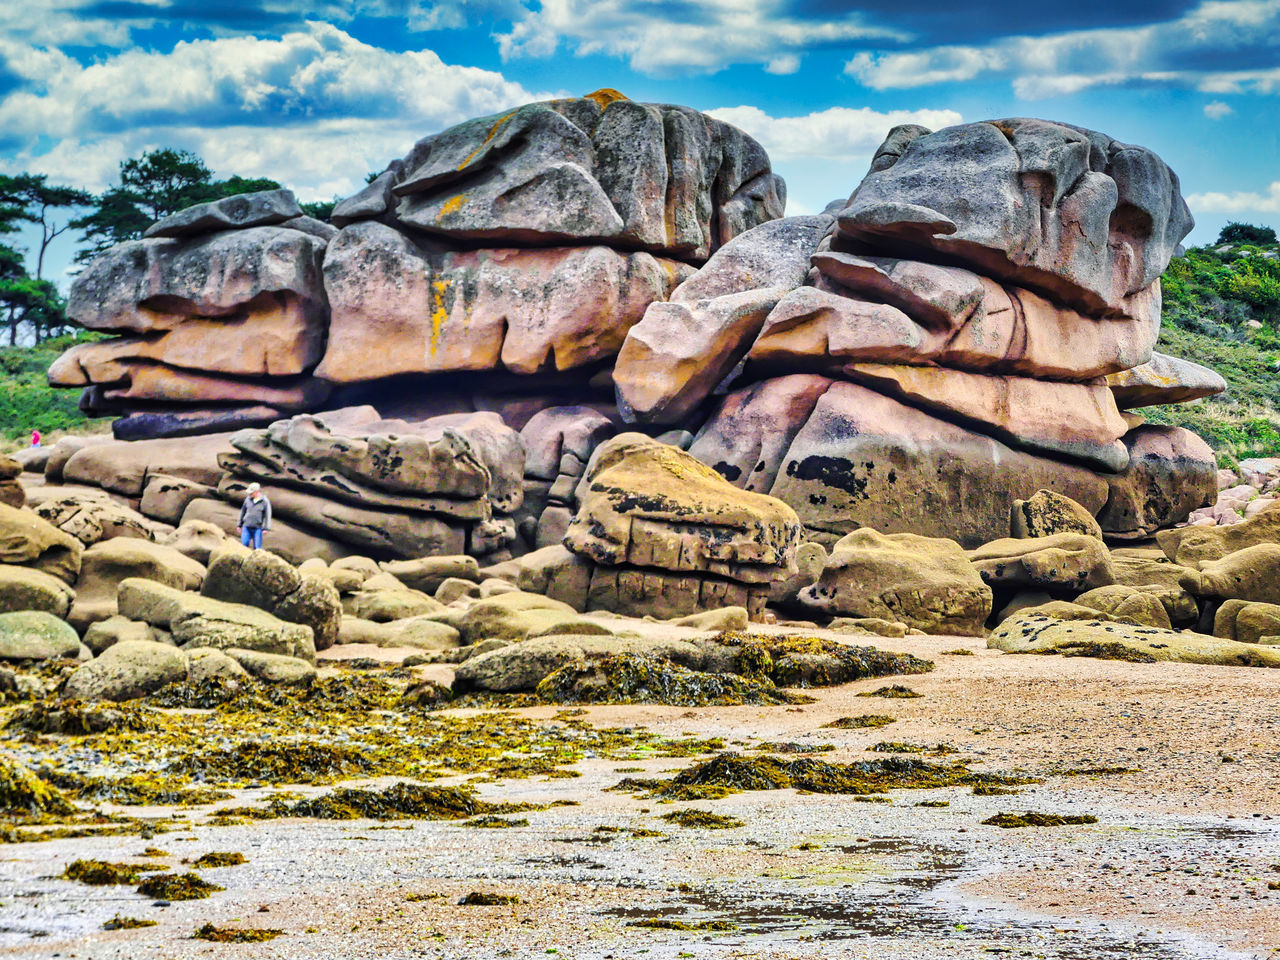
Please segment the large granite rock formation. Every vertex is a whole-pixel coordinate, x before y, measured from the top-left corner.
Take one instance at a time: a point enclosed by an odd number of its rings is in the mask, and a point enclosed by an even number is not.
[[[1206,445],[1184,430],[1148,427],[1121,409],[1193,399],[1224,390],[1223,380],[1205,368],[1153,353],[1160,322],[1160,275],[1192,223],[1174,174],[1152,153],[1082,129],[1031,119],[961,125],[934,133],[915,126],[891,130],[868,175],[841,209],[762,225],[733,239],[628,333],[614,372],[620,411],[635,423],[700,427],[690,452],[745,489],[771,494],[793,505],[813,537],[830,543],[854,527],[952,537],[971,547],[1003,534],[1013,502],[1045,487],[1082,503],[1112,536],[1141,537],[1182,519],[1215,491],[1214,459]]]
[[[769,496],[795,510],[806,541],[830,546],[856,528],[957,539],[967,549],[1006,535],[1012,508],[1044,489],[1072,498],[1111,538],[1140,538],[1180,521],[1215,492],[1213,454],[1188,431],[1145,424],[1133,409],[1209,396],[1225,386],[1211,370],[1155,353],[1161,311],[1160,275],[1192,224],[1175,175],[1153,152],[1067,125],[1024,119],[890,131],[858,189],[820,214],[781,219],[786,192],[760,145],[737,129],[686,107],[635,103],[610,90],[468,121],[422,140],[321,224],[304,216],[287,190],[245,195],[183,210],[92,262],[74,284],[70,315],[115,338],[73,348],[49,372],[54,384],[83,387],[86,410],[120,414],[118,437],[216,433],[186,460],[163,446],[103,444],[49,457],[46,476],[107,488],[156,521],[210,521],[229,531],[247,484],[261,482],[280,517],[274,545],[292,559],[356,553],[386,559],[468,554],[494,564],[531,550],[541,556],[530,577],[605,606],[653,609],[654,593],[670,592],[672,609],[709,602],[698,584],[713,584],[714,599],[758,610],[766,591],[741,570],[630,556],[654,519],[611,503],[597,476],[631,469],[600,463],[602,449],[638,451],[639,438],[609,440],[630,422],[664,443],[635,462],[672,464],[683,449],[745,494]],[[641,538],[608,554],[610,523]],[[644,469],[616,487],[648,496]],[[765,567],[784,580],[790,559]]]

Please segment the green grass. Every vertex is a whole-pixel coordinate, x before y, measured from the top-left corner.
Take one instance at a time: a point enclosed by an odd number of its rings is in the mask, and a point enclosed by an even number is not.
[[[1238,245],[1193,249],[1172,261],[1164,277],[1164,320],[1158,347],[1159,351],[1206,365],[1221,374],[1229,385],[1226,393],[1196,403],[1139,409],[1153,423],[1180,425],[1202,436],[1218,454],[1223,466],[1247,457],[1280,455],[1280,374],[1275,370],[1280,356],[1280,245],[1261,246]]]
[[[110,421],[105,419],[91,420],[78,410],[79,392],[75,390],[55,389],[48,385],[46,377],[47,370],[57,356],[73,344],[96,337],[83,332],[78,340],[68,336],[53,339],[34,347],[4,347],[0,350],[0,439],[7,442],[0,445],[9,449],[27,445],[32,429],[39,429],[48,442],[65,433],[100,432],[108,428]]]

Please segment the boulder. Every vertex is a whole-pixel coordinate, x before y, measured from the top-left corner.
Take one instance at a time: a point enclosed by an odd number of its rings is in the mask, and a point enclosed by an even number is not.
[[[152,475],[171,476],[214,487],[222,474],[217,455],[230,450],[230,433],[213,433],[206,436],[134,441],[113,441],[88,445],[73,453],[62,469],[63,480],[68,483],[78,483],[100,488],[136,500],[142,496],[148,480]],[[232,339],[222,333],[222,339]]]
[[[792,508],[775,499],[736,488],[714,471],[682,451],[638,434],[622,434],[601,445],[593,456],[579,491],[580,508],[565,537],[565,547],[606,567],[626,565],[683,573],[708,574],[745,583],[766,583],[794,572],[794,553],[799,541],[800,525]]]
[[[402,587],[396,589],[362,589],[344,598],[342,602],[343,611],[348,615],[382,623],[407,619],[440,612],[445,608],[442,603],[422,592]]]
[[[274,225],[302,216],[302,211],[293,193],[285,188],[236,195],[188,207],[155,222],[143,232],[143,237],[181,237],[212,233],[224,230]]]
[[[1102,539],[1102,530],[1094,516],[1084,507],[1067,497],[1050,490],[1040,490],[1026,500],[1015,500],[1011,512],[1011,535],[1016,538],[1035,538],[1051,536],[1062,533],[1072,533]]]
[[[84,632],[83,642],[95,656],[119,642],[134,641],[156,641],[157,637],[149,624],[141,621],[135,621],[119,615],[114,615],[105,619],[90,624]]]
[[[1238,642],[1190,632],[1180,632],[1099,620],[1063,620],[1027,611],[1002,623],[988,638],[988,647],[1011,653],[1033,653],[1087,656],[1143,662],[1168,661],[1227,666],[1280,667],[1280,648]]]
[[[1074,533],[1062,533],[1051,536],[1025,539],[1008,538],[994,541],[968,552],[967,556],[984,581],[994,586],[1043,588],[1052,591],[1072,590],[1083,591],[1115,583],[1115,576],[1109,552],[1104,542],[1098,538]]]
[[[1108,375],[1107,384],[1121,409],[1185,402],[1219,394],[1227,388],[1226,382],[1219,374],[1197,363],[1154,352],[1150,360],[1131,368]]]
[[[1263,510],[1250,519],[1230,526],[1183,528],[1159,531],[1155,539],[1168,558],[1183,567],[1199,568],[1204,562],[1219,560],[1231,554],[1254,546],[1280,543],[1280,507],[1273,506]]]
[[[160,545],[168,547],[203,565],[207,565],[213,552],[228,543],[229,537],[220,527],[205,521],[192,519],[185,522],[158,541]]]
[[[0,455],[0,503],[16,508],[20,508],[26,505],[27,499],[25,490],[18,478],[24,470],[24,464],[13,457],[4,456]],[[28,448],[39,450],[40,448]]]
[[[258,679],[268,683],[284,685],[299,685],[308,684],[316,678],[316,667],[306,660],[292,656],[234,647],[225,648],[225,654],[251,675]]]
[[[131,619],[144,621],[152,626],[170,632],[175,643],[186,648],[209,647],[219,649],[234,647],[292,656],[311,661],[316,657],[311,627],[287,622],[253,606],[226,602],[196,594],[177,590],[150,580],[127,579],[120,584],[118,598],[119,613]]]
[[[73,605],[67,619],[82,633],[91,624],[116,615],[119,583],[130,578],[140,578],[154,581],[181,591],[198,591],[205,578],[205,567],[172,548],[136,538],[120,537],[96,543],[84,552]]]
[[[479,564],[473,557],[463,555],[459,556],[430,556],[412,560],[388,562],[380,565],[383,570],[391,574],[407,587],[427,593],[435,593],[446,580],[455,579],[478,583],[481,578]]]
[[[992,592],[966,558],[963,548],[953,541],[902,533],[885,535],[867,527],[846,535],[833,546],[819,581],[799,592],[800,603],[830,615],[877,618],[900,622],[929,633],[969,635],[980,635],[992,608]]]
[[[207,680],[221,680],[234,682],[248,679],[249,673],[232,657],[221,651],[209,648],[197,648],[186,651],[188,663],[188,680],[195,685]]]
[[[77,538],[86,547],[115,538],[132,538],[148,541],[156,539],[162,528],[143,515],[125,506],[106,495],[73,494],[43,500],[34,508],[37,514],[59,529]]]
[[[689,452],[739,486],[768,494],[794,506],[809,538],[828,545],[859,525],[891,533],[907,532],[950,538],[969,548],[1007,534],[1014,502],[1047,488],[1069,497],[1088,510],[1100,510],[1107,500],[1107,481],[1089,469],[1014,449],[995,439],[938,418],[868,388],[823,377],[799,374],[766,380],[727,395],[695,440]]]
[[[488,639],[521,640],[533,632],[544,632],[548,625],[578,620],[577,611],[569,605],[548,597],[517,591],[481,600],[462,610],[449,609],[429,615],[432,619],[450,626],[459,632],[462,644],[467,645]]]
[[[169,684],[188,679],[187,658],[183,652],[168,644],[145,641],[124,641],[111,646],[99,656],[77,668],[68,679],[63,689],[63,695],[70,699],[125,701],[145,696]]]
[[[1195,597],[1199,592],[1200,577],[1197,571],[1168,562],[1161,553],[1159,560],[1118,555],[1117,551],[1112,551],[1112,563],[1116,584],[1143,590],[1157,597],[1164,605],[1172,623],[1176,625],[1185,625],[1195,622],[1200,614]]]
[[[1195,509],[1213,501],[1216,495],[1216,456],[1201,438],[1182,428],[1147,424],[1137,427],[1125,434],[1123,441],[1129,452],[1128,465],[1119,474],[1107,477],[1108,492],[1106,505],[1097,513],[1098,522],[1110,538],[1146,538],[1162,528],[1181,522]]]
[[[35,610],[0,613],[0,660],[44,660],[58,658],[76,658],[80,650],[80,642],[77,633],[69,624],[48,612]]]
[[[1255,602],[1230,598],[1221,604],[1215,614],[1213,632],[1215,636],[1240,642],[1257,643],[1266,638],[1280,636],[1280,604]]]
[[[512,644],[470,657],[459,664],[455,671],[455,691],[484,690],[494,692],[532,691],[542,679],[561,667],[591,657],[595,658],[625,654],[635,654],[659,657],[692,669],[703,666],[705,655],[699,647],[686,641],[553,634]]]
[[[27,566],[53,576],[67,583],[74,583],[79,573],[83,546],[79,540],[58,529],[31,511],[0,504],[0,563]]]
[[[816,583],[820,577],[825,566],[828,556],[827,549],[820,543],[808,541],[800,543],[796,551],[796,573],[782,580],[777,581],[772,585],[769,596],[769,603],[787,605],[795,603],[801,590]]]
[[[1207,560],[1200,563],[1200,596],[1243,600],[1252,602],[1280,604],[1280,543],[1264,543],[1233,552],[1219,560]]]
[[[1159,597],[1142,589],[1113,584],[1089,590],[1075,598],[1075,603],[1107,614],[1115,621],[1137,625],[1155,627],[1167,630],[1172,629],[1172,624],[1165,606]]]
[[[316,531],[311,527],[279,519],[273,516],[272,528],[264,537],[264,549],[277,554],[290,563],[300,563],[313,556],[331,562],[351,553],[350,547]],[[207,531],[210,526],[221,530],[226,537],[236,535],[240,508],[221,500],[199,499],[190,502],[183,514],[180,530],[195,522],[202,523],[200,530]],[[203,542],[199,542],[196,548],[203,551]]]
[[[66,617],[76,593],[61,579],[30,567],[0,564],[0,611],[8,612],[25,611],[43,611],[58,617]]]
[[[212,556],[201,593],[218,600],[258,607],[285,621],[306,625],[311,628],[316,651],[326,649],[336,641],[342,615],[342,605],[336,587],[324,578],[302,574],[285,560],[266,551],[250,550],[235,545]]]
[[[958,125],[933,133],[922,130],[903,145],[890,138],[837,220],[840,236],[866,243],[889,243],[933,251],[951,261],[969,264],[989,275],[1041,289],[1064,303],[1095,316],[1122,314],[1146,321],[1160,308],[1142,295],[1158,279],[1194,223],[1171,170],[1151,151],[1117,142],[1097,132],[1042,120],[1015,119]]]
[[[213,497],[215,488],[196,482],[162,474],[149,474],[143,491],[139,512],[145,516],[175,526],[179,524],[186,508],[194,499]]]
[[[515,561],[518,565],[515,581],[521,591],[542,595],[561,602],[578,611],[586,611],[594,565],[591,561],[572,552],[564,546],[556,544],[526,554]]]

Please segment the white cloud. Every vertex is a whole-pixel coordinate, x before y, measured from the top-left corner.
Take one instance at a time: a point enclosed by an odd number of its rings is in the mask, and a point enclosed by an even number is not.
[[[790,75],[796,73],[800,67],[800,57],[793,54],[784,54],[769,60],[765,67],[766,72],[776,75]]]
[[[1228,104],[1222,101],[1212,101],[1203,107],[1204,114],[1211,119],[1217,120],[1234,113],[1234,109]]]
[[[1203,212],[1257,214],[1265,213],[1280,214],[1280,180],[1270,184],[1265,194],[1243,191],[1229,193],[1211,192],[1190,194],[1185,198],[1193,212]]]
[[[962,116],[954,110],[900,110],[881,112],[866,108],[837,107],[801,116],[772,117],[753,105],[713,109],[708,112],[717,118],[737,126],[761,142],[774,160],[809,158],[868,161],[892,127],[902,124],[918,124],[934,130],[964,122]]]
[[[1138,26],[1068,31],[1048,35],[1002,37],[984,45],[944,46],[908,52],[858,53],[846,63],[845,72],[875,90],[898,89],[972,80],[984,75],[1010,74],[1016,95],[1027,100],[1073,93],[1095,86],[1138,83],[1184,86],[1210,93],[1280,92],[1280,69],[1233,71],[1181,68],[1191,54],[1224,54],[1250,48],[1272,48],[1280,58],[1280,0],[1202,0],[1201,4],[1175,19]]]
[[[535,9],[526,9],[508,33],[497,36],[502,58],[551,56],[563,40],[579,55],[604,54],[628,59],[633,70],[654,74],[715,72],[731,64],[752,63],[790,65],[788,59],[814,45],[862,40],[904,40],[910,38],[901,31],[873,25],[857,12],[826,20],[789,17],[786,0],[671,0],[658,4],[635,3],[630,0],[545,0]]]
[[[27,169],[99,190],[114,179],[120,160],[156,146],[178,146],[197,151],[220,175],[270,176],[295,186],[303,196],[329,196],[359,187],[366,172],[405,152],[415,139],[452,124],[540,97],[493,71],[447,64],[430,50],[394,52],[364,44],[332,25],[315,23],[277,38],[231,37],[178,43],[170,53],[133,49],[84,66],[60,54],[8,44],[19,57],[0,47],[27,85],[0,100],[0,137],[14,145],[2,166],[9,171]]]

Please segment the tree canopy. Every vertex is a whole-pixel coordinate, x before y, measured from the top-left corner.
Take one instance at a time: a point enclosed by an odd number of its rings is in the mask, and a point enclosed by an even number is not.
[[[1273,228],[1238,222],[1229,222],[1220,232],[1217,243],[1236,243],[1256,245],[1277,243],[1277,234]]]

